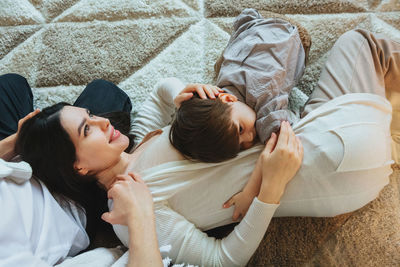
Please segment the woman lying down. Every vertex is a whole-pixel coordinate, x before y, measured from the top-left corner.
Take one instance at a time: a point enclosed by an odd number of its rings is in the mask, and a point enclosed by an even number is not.
[[[273,216],[332,216],[356,210],[375,198],[387,183],[391,171],[390,138],[391,106],[385,95],[385,91],[395,90],[400,76],[394,66],[400,65],[400,59],[393,49],[399,50],[399,44],[364,31],[350,31],[338,39],[323,70],[317,87],[306,105],[301,119],[293,124],[293,130],[289,123],[281,122],[279,135],[273,134],[264,145],[256,145],[240,152],[235,158],[217,163],[205,163],[191,160],[174,148],[169,141],[171,116],[175,109],[173,102],[177,95],[176,103],[183,105],[191,92],[205,93],[212,98],[219,94],[218,88],[203,86],[186,86],[176,79],[167,79],[157,85],[155,90],[143,106],[144,111],[136,120],[133,131],[136,135],[137,145],[128,153],[123,151],[129,146],[128,138],[115,129],[108,119],[92,115],[87,109],[62,104],[43,111],[26,122],[23,126],[17,142],[18,151],[50,189],[66,195],[88,211],[106,198],[90,202],[85,192],[98,183],[105,190],[110,190],[122,174],[125,178],[131,172],[138,173],[153,194],[157,234],[159,245],[171,245],[170,257],[177,263],[187,263],[206,266],[244,266],[259,244]],[[250,203],[238,200],[245,208],[237,210],[243,219],[228,236],[220,240],[207,236],[203,231],[219,226],[232,223],[233,207],[223,209],[223,204],[235,194],[242,191],[246,184],[246,188],[251,188]],[[236,20],[235,29],[246,28],[267,34],[275,26],[288,34],[298,35],[293,27],[285,21],[263,19],[253,10],[245,10]],[[129,245],[129,227],[114,225],[115,232],[125,245]],[[62,161],[57,155],[60,148],[76,156],[70,162]],[[245,111],[255,122],[255,115],[250,109]],[[225,207],[236,203],[237,198],[233,198]],[[233,105],[228,111],[233,115],[236,109]],[[303,61],[300,48],[297,58]],[[375,57],[378,51],[386,56]],[[235,124],[239,135],[241,125]],[[283,58],[278,62],[289,62]],[[35,143],[34,148],[26,144]]]

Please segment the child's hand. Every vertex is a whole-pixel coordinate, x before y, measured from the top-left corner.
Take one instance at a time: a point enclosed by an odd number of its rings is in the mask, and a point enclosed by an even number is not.
[[[224,203],[223,208],[228,208],[232,206],[233,205],[235,205],[235,209],[232,218],[234,220],[236,220],[245,216],[255,196],[252,194],[248,194],[243,191],[238,193],[231,197],[228,201]]]
[[[179,108],[182,102],[186,101],[192,98],[194,92],[198,92],[197,93],[201,99],[205,99],[209,98],[211,99],[215,99],[218,94],[224,92],[224,91],[216,86],[211,85],[207,84],[200,84],[194,83],[196,84],[189,84],[175,97],[174,101],[175,107]]]

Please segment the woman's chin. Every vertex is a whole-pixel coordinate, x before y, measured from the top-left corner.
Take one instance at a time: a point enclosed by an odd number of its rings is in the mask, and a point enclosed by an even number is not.
[[[118,138],[119,139],[114,141],[118,141],[121,145],[123,149],[122,151],[126,151],[124,150],[127,149],[129,146],[129,138],[125,135],[121,133],[120,137]]]

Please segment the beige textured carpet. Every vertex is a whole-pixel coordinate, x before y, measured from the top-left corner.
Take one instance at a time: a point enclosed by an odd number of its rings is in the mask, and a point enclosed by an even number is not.
[[[233,19],[244,6],[286,14],[301,23],[310,33],[313,40],[308,67],[299,87],[306,95],[312,91],[328,52],[337,38],[346,31],[358,27],[384,33],[400,42],[400,0],[377,1],[373,0],[301,0],[297,1],[265,0],[244,1],[236,0],[147,0],[0,0],[0,74],[15,72],[26,76],[33,89],[36,106],[40,108],[62,100],[72,102],[88,82],[96,78],[103,78],[115,82],[130,95],[137,110],[156,81],[166,76],[175,76],[189,82],[211,83],[214,78],[213,65],[226,44]],[[390,185],[386,187],[378,199],[356,212],[330,219],[318,218],[286,218],[274,219],[260,247],[248,265],[251,266],[400,266],[400,169],[395,165],[396,170],[392,176]],[[304,100],[299,93],[294,99],[295,104]]]

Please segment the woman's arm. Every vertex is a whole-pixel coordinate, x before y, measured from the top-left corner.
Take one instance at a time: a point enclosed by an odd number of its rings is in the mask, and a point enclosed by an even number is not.
[[[178,78],[167,78],[162,80],[156,85],[154,90],[150,94],[148,98],[143,105],[133,123],[132,130],[131,132],[136,135],[135,142],[137,145],[142,141],[146,134],[150,132],[164,127],[171,123],[176,106],[179,109],[180,103],[191,98],[194,92],[198,93],[200,97],[204,99],[207,98],[215,99],[215,97],[218,93],[224,91],[215,86],[203,84],[188,84],[186,87]]]
[[[230,208],[233,204],[235,207],[232,218],[234,221],[245,216],[253,200],[259,193],[262,181],[262,162],[261,157],[257,161],[256,165],[247,183],[241,192],[235,194],[227,201],[223,204],[223,208]],[[274,132],[273,134],[268,142],[276,142],[276,135]]]
[[[122,175],[118,176],[118,180],[114,183],[108,192],[108,197],[113,200],[113,209],[109,212],[103,213],[102,219],[112,224],[119,224],[128,226],[129,238],[129,258],[128,267],[139,266],[163,266],[157,240],[154,213],[153,202],[150,192],[144,182],[139,178],[130,173],[129,175]]]
[[[183,216],[166,207],[161,207],[156,210],[156,219],[158,230],[159,239],[162,245],[171,244],[172,248],[170,256],[178,263],[183,263],[208,266],[244,266],[257,248],[263,237],[274,213],[279,204],[280,199],[285,189],[287,183],[292,179],[299,168],[302,160],[303,152],[301,142],[296,137],[291,129],[289,124],[285,121],[282,125],[281,133],[277,139],[268,142],[259,160],[262,174],[261,187],[258,196],[254,198],[247,213],[242,220],[228,236],[221,240],[209,237],[194,225],[186,220]]]
[[[280,142],[275,153],[274,151],[277,144],[277,135],[273,133],[267,143],[266,147],[258,160],[255,168],[248,182],[242,192],[237,193],[226,202],[223,207],[228,208],[233,205],[235,205],[233,220],[235,220],[245,215],[254,197],[258,195],[260,199],[266,200],[263,202],[272,203],[277,203],[281,197],[288,181],[284,182],[280,177],[285,177],[289,178],[294,176],[295,172],[291,173],[295,170],[297,171],[296,166],[300,166],[303,155],[303,151],[301,143],[294,134],[288,122],[282,122],[280,126],[284,129],[280,138]],[[261,196],[259,194],[263,179],[263,178],[267,179],[264,183],[265,190],[269,190],[269,192],[263,192]],[[279,193],[275,197],[279,199],[267,199],[264,197],[271,197],[274,195],[272,191]],[[272,166],[271,167],[271,162],[274,162]],[[287,166],[288,162],[291,165]]]
[[[139,111],[136,118],[134,120],[131,132],[136,135],[135,144],[139,144],[147,133],[167,126],[171,121],[175,110],[174,99],[185,86],[178,78],[166,78],[159,82],[149,96]]]
[[[280,205],[264,203],[255,198],[246,215],[243,219],[228,236],[223,239],[218,239],[208,236],[184,217],[166,206],[157,207],[155,212],[156,216],[157,232],[160,242],[160,246],[171,245],[171,250],[168,255],[176,264],[181,263],[203,266],[244,266],[257,248],[265,233],[271,219],[276,209]]]

